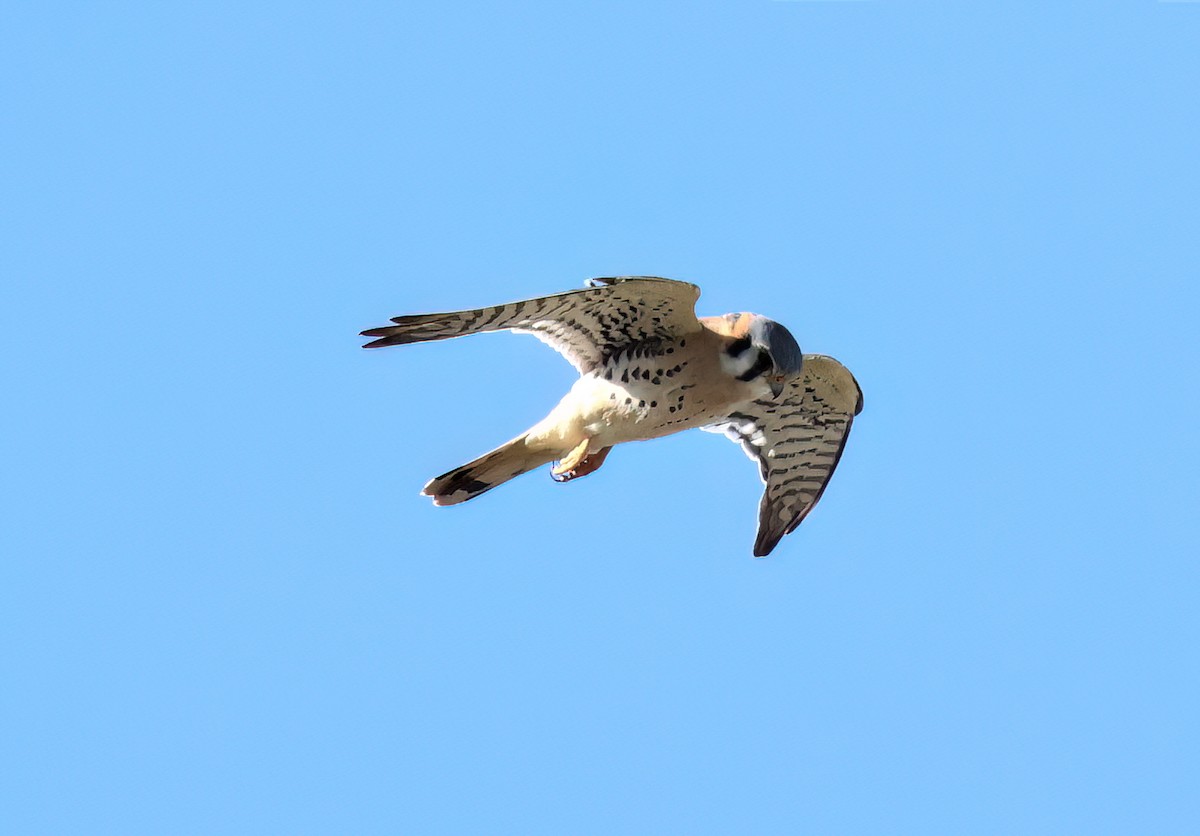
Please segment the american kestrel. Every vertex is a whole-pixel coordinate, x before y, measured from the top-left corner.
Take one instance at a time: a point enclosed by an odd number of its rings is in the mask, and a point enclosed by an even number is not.
[[[591,278],[583,289],[481,309],[394,317],[394,325],[366,330],[361,335],[375,338],[366,348],[439,340],[496,330],[528,331],[553,347],[575,366],[581,376],[548,416],[525,433],[481,457],[432,480],[421,491],[440,506],[465,502],[512,478],[554,461],[554,479],[562,483],[595,472],[618,443],[651,439],[694,427],[728,434],[758,463],[765,490],[760,505],[754,556],[767,556],[784,535],[794,530],[818,501],[840,458],[854,417],[862,410],[862,393],[853,375],[836,360],[820,354],[803,354],[789,330],[768,318],[747,312],[698,319],[693,309],[701,291],[693,284],[660,277]]]

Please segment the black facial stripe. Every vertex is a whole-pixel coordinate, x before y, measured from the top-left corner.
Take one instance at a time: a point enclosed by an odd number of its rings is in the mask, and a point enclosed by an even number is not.
[[[738,380],[745,381],[749,381],[756,378],[770,369],[773,365],[771,359],[767,353],[760,351],[752,367],[746,372],[738,376]]]
[[[728,354],[733,357],[738,357],[751,346],[751,341],[749,337],[744,337],[732,342],[726,349]]]

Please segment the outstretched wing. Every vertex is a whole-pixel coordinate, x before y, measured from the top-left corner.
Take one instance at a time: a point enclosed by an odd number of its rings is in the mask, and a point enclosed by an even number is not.
[[[862,410],[862,393],[852,373],[831,357],[805,354],[801,374],[789,384],[787,392],[777,401],[758,400],[742,407],[721,422],[704,429],[723,432],[741,445],[749,457],[758,462],[765,489],[759,508],[759,524],[753,555],[760,557],[768,555],[783,537],[798,526],[819,500],[840,459],[853,419]]]
[[[590,279],[584,289],[473,310],[394,317],[392,326],[365,330],[361,335],[378,338],[363,347],[370,348],[452,338],[475,333],[508,329],[532,334],[552,346],[584,374],[602,366],[609,359],[637,345],[668,341],[701,329],[693,309],[701,291],[694,284],[655,277],[616,277]]]

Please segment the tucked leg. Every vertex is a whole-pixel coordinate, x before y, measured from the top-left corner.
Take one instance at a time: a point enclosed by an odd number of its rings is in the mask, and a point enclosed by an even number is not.
[[[574,469],[560,473],[556,469],[553,473],[553,478],[559,482],[566,482],[593,473],[601,467],[612,448],[606,447],[590,455],[586,456],[578,463]]]
[[[556,477],[567,473],[575,469],[586,457],[590,439],[585,439],[564,457],[553,467],[552,472]]]

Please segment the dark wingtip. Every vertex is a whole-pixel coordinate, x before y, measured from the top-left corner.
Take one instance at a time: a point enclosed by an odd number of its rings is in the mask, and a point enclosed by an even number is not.
[[[769,538],[771,537],[760,536],[756,540],[753,551],[754,558],[763,558],[768,556],[779,543],[782,537]]]
[[[360,336],[379,338],[361,346],[365,348],[377,348],[408,343],[413,341],[408,335],[395,333],[397,329],[393,327],[371,328],[360,332]]]
[[[854,385],[857,394],[857,398],[854,413],[855,417],[862,412],[864,405],[864,398],[861,386],[852,372],[851,372],[843,366]]]

